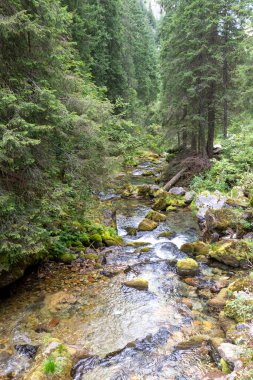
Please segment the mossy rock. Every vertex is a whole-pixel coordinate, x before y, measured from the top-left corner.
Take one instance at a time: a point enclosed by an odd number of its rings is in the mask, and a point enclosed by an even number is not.
[[[179,260],[176,265],[178,272],[180,276],[193,276],[197,274],[199,269],[199,265],[198,264],[195,260],[190,258],[186,258],[186,259]]]
[[[211,209],[207,210],[206,214],[205,215],[206,224],[208,231],[211,231],[216,230],[220,232],[226,231],[229,227],[234,228],[237,224],[237,219],[238,219],[234,211],[228,208],[223,208],[215,210]]]
[[[235,298],[231,300],[227,301],[224,310],[226,316],[233,319],[238,323],[252,320],[253,310],[253,294],[250,295],[247,293],[240,292],[242,293],[237,294]]]
[[[212,249],[210,249],[209,254],[210,256],[218,261],[230,266],[235,267],[239,267],[246,268],[250,266],[250,264],[253,260],[253,253],[251,245],[245,240],[222,240],[212,245]]]
[[[138,247],[148,246],[151,244],[147,242],[137,241],[131,241],[133,242],[129,242],[125,245],[131,247],[135,247],[139,248]]]
[[[166,199],[167,195],[165,196],[163,196],[156,199],[154,205],[153,204],[153,209],[157,211],[165,211],[167,207]]]
[[[233,292],[245,291],[253,293],[253,278],[249,277],[251,276],[245,276],[247,277],[240,278],[235,281],[228,286],[228,291]]]
[[[91,235],[90,236],[90,240],[95,246],[100,247],[104,244],[103,243],[102,236],[100,234],[96,233],[95,233]]]
[[[155,229],[156,227],[157,229],[158,223],[152,220],[148,219],[145,218],[139,225],[138,228],[139,231],[151,231]]]
[[[99,255],[91,253],[87,254],[89,253],[85,254],[84,253],[82,257],[86,260],[98,261],[99,259]]]
[[[168,206],[166,209],[167,212],[172,211],[176,211],[177,209],[177,207],[173,206]]]
[[[140,252],[143,253],[149,253],[151,249],[150,247],[145,247],[141,249]]]
[[[54,378],[60,380],[72,380],[71,371],[73,365],[72,358],[72,354],[71,350],[57,339],[53,338],[48,338],[41,348],[29,372],[24,376],[24,380],[46,380],[50,378]]]
[[[201,241],[197,241],[195,242],[189,242],[182,245],[180,249],[183,252],[196,256],[201,255],[203,256],[208,255],[210,247],[209,246],[209,245]]]
[[[136,278],[138,279],[135,279],[124,282],[124,285],[128,287],[134,288],[138,290],[148,290],[148,287],[149,285],[147,280],[140,278]]]
[[[127,234],[131,236],[136,236],[137,234],[137,228],[133,227],[126,227]]]
[[[160,238],[164,238],[162,237],[170,239],[175,237],[176,236],[176,232],[174,231],[165,231],[161,233],[157,236]]]
[[[145,171],[142,173],[142,176],[153,176],[154,175],[153,171],[149,170]]]
[[[150,210],[146,216],[146,217],[144,218],[149,219],[153,221],[158,222],[158,223],[166,220],[166,216],[163,214],[153,210]]]
[[[121,246],[123,245],[123,241],[122,237],[118,236],[112,237],[112,236],[107,238],[103,238],[103,242],[109,247],[110,246]]]
[[[65,263],[70,263],[75,260],[76,260],[77,256],[72,253],[68,253],[68,252],[63,254],[59,257],[60,261],[61,261]]]

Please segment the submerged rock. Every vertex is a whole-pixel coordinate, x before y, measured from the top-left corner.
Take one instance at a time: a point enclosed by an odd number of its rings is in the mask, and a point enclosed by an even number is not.
[[[147,280],[140,278],[135,278],[137,279],[130,280],[123,283],[125,286],[137,289],[138,290],[148,290],[148,288],[149,284]]]
[[[157,229],[158,223],[152,220],[146,218],[139,224],[138,229],[140,231],[151,231],[155,229],[156,227]]]
[[[178,261],[176,265],[179,275],[182,276],[186,277],[189,276],[193,276],[197,274],[199,269],[198,263],[194,260],[190,258],[186,258],[188,259],[183,259]]]
[[[220,343],[222,344],[218,347],[218,351],[222,359],[223,359],[233,368],[236,364],[237,361],[241,358],[244,353],[245,355],[245,348],[242,347],[231,343]]]

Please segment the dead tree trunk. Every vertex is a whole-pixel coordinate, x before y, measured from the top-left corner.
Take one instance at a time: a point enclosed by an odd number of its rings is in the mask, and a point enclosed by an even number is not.
[[[176,184],[181,177],[187,169],[185,168],[184,168],[180,171],[169,181],[167,183],[164,187],[164,191],[165,189],[166,191],[170,189],[174,184]]]

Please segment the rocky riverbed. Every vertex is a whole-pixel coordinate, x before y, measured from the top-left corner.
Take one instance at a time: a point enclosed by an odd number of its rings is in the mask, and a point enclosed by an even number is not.
[[[26,276],[2,298],[0,308],[0,379],[10,379],[41,380],[45,379],[106,380],[126,379],[133,380],[151,379],[182,380],[225,379],[250,379],[252,329],[251,320],[253,308],[252,294],[253,288],[253,279],[250,275],[251,249],[245,234],[242,214],[236,211],[238,202],[243,213],[249,212],[247,200],[242,193],[226,200],[219,194],[203,194],[196,200],[196,195],[181,188],[175,188],[168,193],[159,188],[157,179],[162,168],[163,160],[157,156],[132,169],[126,180],[124,173],[116,179],[117,189],[101,196],[106,201],[110,199],[115,210],[118,232],[124,241],[124,245],[87,251],[86,259],[80,258],[69,264],[57,263],[48,263]],[[245,368],[246,377],[240,377],[241,367]],[[235,211],[238,219],[230,215]],[[219,211],[225,209],[225,214]]]

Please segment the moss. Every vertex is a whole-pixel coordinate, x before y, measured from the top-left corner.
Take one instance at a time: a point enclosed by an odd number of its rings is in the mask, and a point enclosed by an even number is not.
[[[239,267],[239,266],[244,268],[250,265],[250,263],[253,259],[253,253],[251,245],[245,240],[230,240],[226,241],[224,240],[219,242],[212,245],[212,249],[210,249],[209,254],[211,257],[227,265],[235,267]]]
[[[147,280],[140,278],[136,279],[135,279],[128,281],[124,282],[124,284],[125,286],[134,288],[140,290],[147,290],[149,285]]]
[[[248,277],[244,277],[239,279],[238,279],[228,286],[228,291],[232,292],[245,291],[247,291],[253,293],[253,278]]]
[[[223,373],[228,374],[231,372],[227,363],[223,358],[221,358],[220,363],[221,369]]]
[[[132,247],[136,247],[147,246],[151,244],[147,242],[145,242],[137,241],[133,241],[128,243],[125,245]]]
[[[153,210],[150,210],[146,216],[146,217],[144,218],[149,219],[156,222],[161,222],[166,220],[166,216],[163,214]]]
[[[151,248],[149,247],[145,247],[141,249],[140,252],[142,253],[146,253],[150,252]]]
[[[167,212],[172,211],[176,211],[177,209],[177,207],[173,206],[168,206],[166,209],[166,211],[169,211]]]
[[[62,262],[66,263],[70,263],[76,259],[76,255],[75,255],[71,253],[66,253],[62,254],[59,258]]]
[[[84,254],[83,257],[84,259],[89,260],[97,261],[99,260],[99,256],[96,254],[92,254],[93,253],[89,254]]]
[[[177,232],[171,231],[165,231],[161,233],[157,236],[160,237],[164,237],[170,239],[168,238],[172,238],[175,237],[176,233]]]
[[[177,266],[178,269],[184,269],[188,270],[189,269],[194,269],[194,270],[198,268],[198,263],[194,260],[190,258],[186,258],[188,259],[183,259],[178,261],[176,266]]]
[[[146,219],[146,218],[139,224],[138,229],[140,231],[151,231],[155,229],[156,227],[157,229],[158,223],[149,219]]]
[[[146,171],[145,171],[141,174],[144,176],[152,176],[155,174],[150,170]]]
[[[194,255],[208,255],[209,249],[210,249],[209,245],[201,241],[196,241],[198,242],[190,242],[186,243],[181,246],[180,250],[186,253],[188,253]]]
[[[239,294],[232,300],[227,301],[224,311],[226,316],[233,319],[238,323],[247,321],[252,319],[253,309],[253,300],[252,298],[250,299],[247,294]]]

